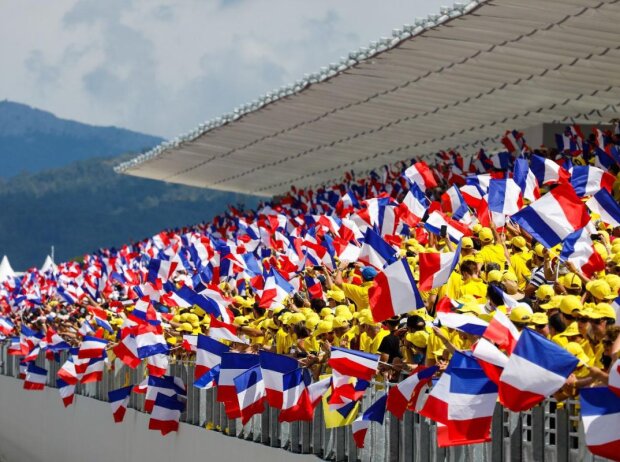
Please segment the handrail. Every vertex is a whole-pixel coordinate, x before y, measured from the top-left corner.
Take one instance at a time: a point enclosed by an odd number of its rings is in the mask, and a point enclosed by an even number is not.
[[[350,426],[326,430],[321,405],[316,408],[313,422],[278,423],[278,410],[267,407],[263,413],[255,416],[243,427],[238,419],[229,420],[226,416],[222,403],[217,402],[214,389],[202,390],[194,387],[194,365],[192,361],[180,360],[169,365],[169,374],[182,378],[187,386],[187,405],[180,421],[231,436],[297,453],[313,454],[325,460],[386,462],[391,461],[437,461],[458,460],[487,461],[508,460],[512,462],[525,461],[563,461],[600,460],[587,452],[576,400],[560,403],[550,399],[528,412],[514,413],[506,410],[498,404],[495,410],[491,433],[493,441],[483,444],[442,448],[436,447],[436,423],[408,410],[401,422],[388,412],[383,426],[373,423],[367,435],[365,449],[357,449],[354,443]],[[145,377],[144,363],[135,369],[130,369],[117,359],[110,368],[106,368],[101,382],[76,386],[76,394],[108,402],[108,391],[130,384],[139,384]],[[19,377],[19,359],[7,354],[7,344],[2,344],[0,351],[0,375]],[[37,365],[48,369],[48,386],[56,388],[56,375],[65,357],[63,352],[60,363],[46,359],[41,354],[37,359]],[[392,384],[380,382],[372,382],[362,402],[362,409],[368,407],[379,393]],[[144,413],[144,395],[132,393],[128,407]]]

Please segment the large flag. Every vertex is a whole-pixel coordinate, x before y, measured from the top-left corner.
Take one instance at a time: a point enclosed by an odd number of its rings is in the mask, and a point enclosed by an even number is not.
[[[383,424],[386,407],[387,395],[383,394],[378,398],[375,401],[365,412],[352,423],[352,431],[354,440],[358,448],[363,448],[366,434],[370,427],[370,423],[374,421],[380,424]]]
[[[298,361],[291,357],[266,351],[259,351],[259,361],[267,399],[269,406],[274,408],[281,409],[285,390],[284,387],[284,375],[295,370],[299,367]]]
[[[499,389],[499,399],[503,405],[514,412],[518,412],[530,409],[554,393],[564,385],[568,376],[574,371],[578,364],[578,360],[570,353],[544,337],[528,329],[524,329],[521,333],[519,340],[508,360],[500,378]]]
[[[239,375],[233,379],[235,388],[237,393],[238,403],[243,426],[247,423],[252,416],[263,412],[266,393],[265,392],[265,383],[262,376],[260,366],[256,365]]]
[[[310,380],[308,370],[304,368],[298,368],[294,370],[284,374],[282,379],[283,387],[281,411],[278,417],[279,422],[288,422],[305,420],[306,421],[312,421],[315,405],[312,400],[309,388]]]
[[[620,424],[620,398],[613,393],[606,387],[596,387],[594,388],[584,388],[580,390],[581,415],[585,434],[585,438],[588,448],[593,454],[613,460],[620,460]]]
[[[331,356],[328,363],[331,368],[343,375],[368,381],[372,379],[376,373],[379,359],[379,355],[332,346],[331,351]]]
[[[234,379],[251,368],[259,365],[259,359],[258,355],[242,353],[233,353],[229,352],[222,354],[217,392],[217,401],[224,403],[226,413],[229,418],[237,418],[241,417],[241,413],[236,389]]]
[[[440,287],[447,283],[458,262],[460,257],[461,243],[459,245],[455,252],[435,253],[437,252],[425,252],[419,254],[419,286],[420,290],[427,291]]]
[[[226,345],[208,336],[198,334],[196,355],[195,378],[197,380],[212,369],[220,364],[222,359],[222,354],[229,352],[230,348]]]
[[[369,290],[369,301],[370,307],[373,317],[376,322],[380,322],[397,315],[402,314],[424,307],[424,303],[418,290],[410,268],[406,259],[403,258],[389,265],[376,276],[373,282],[373,286]]]
[[[365,264],[370,265],[378,269],[382,269],[386,265],[396,261],[396,251],[378,234],[369,227],[364,236],[364,240],[358,260]]]
[[[159,430],[164,437],[168,433],[178,431],[180,416],[184,408],[184,403],[180,402],[176,396],[167,396],[161,393],[158,393],[155,399],[148,428],[151,430]]]
[[[410,376],[394,385],[389,391],[387,399],[387,409],[400,420],[411,403],[411,409],[418,410],[418,399],[425,386],[427,386],[438,369],[437,365],[430,367],[418,367]]]
[[[500,348],[504,350],[509,354],[513,351],[518,341],[520,335],[519,332],[510,319],[501,310],[496,310],[495,314],[484,332],[483,337],[495,343]]]
[[[428,189],[436,187],[437,185],[436,181],[432,172],[428,165],[424,162],[418,162],[405,170],[404,175],[410,183],[416,184],[424,193]]]
[[[586,203],[587,206],[592,212],[600,215],[602,221],[615,227],[620,225],[620,206],[606,189],[602,189],[592,196]]]
[[[560,243],[571,234],[585,226],[589,222],[590,218],[586,208],[574,191],[570,184],[562,184],[552,190],[530,205],[512,216],[512,220],[516,222],[546,247],[550,248]]]
[[[113,417],[115,423],[119,423],[123,421],[126,411],[133,386],[129,385],[118,389],[109,391],[108,394],[109,401],[112,409]]]

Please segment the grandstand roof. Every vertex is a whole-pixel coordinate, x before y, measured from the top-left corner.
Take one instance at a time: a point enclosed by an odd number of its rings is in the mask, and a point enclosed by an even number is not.
[[[481,0],[442,9],[441,13],[394,31],[392,38],[385,38],[304,79],[201,126],[117,167],[117,172],[181,184],[269,196],[287,191],[291,185],[310,186],[337,181],[348,170],[359,172],[412,157],[424,157],[442,149],[457,148],[464,154],[473,153],[478,146],[497,147],[498,135],[507,129],[522,129],[543,122],[581,121],[604,122],[617,115],[615,105],[620,103],[620,0]]]

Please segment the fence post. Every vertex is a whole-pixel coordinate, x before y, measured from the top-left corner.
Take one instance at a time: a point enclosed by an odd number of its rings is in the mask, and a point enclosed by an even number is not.
[[[323,454],[323,444],[324,446],[323,434],[325,425],[323,421],[323,409],[320,403],[315,409],[313,422],[312,429],[312,454],[316,455],[320,458]]]
[[[413,461],[415,456],[414,450],[415,444],[415,429],[414,414],[410,411],[406,411],[404,415],[404,420],[399,426],[402,431],[401,436],[401,445],[402,451],[400,454],[401,460],[408,461]]]
[[[270,424],[269,428],[270,442],[270,447],[280,447],[279,434],[279,427],[278,416],[279,414],[278,409],[270,408]]]
[[[522,444],[523,438],[522,421],[523,417],[521,413],[518,413],[516,416],[516,424],[510,435],[510,462],[520,462],[522,459]],[[511,415],[514,419],[515,416]]]
[[[336,462],[341,462],[345,460],[346,448],[346,427],[338,427],[333,429],[335,458]]]
[[[498,403],[497,403],[494,411],[491,431],[492,443],[491,441],[492,446],[491,453],[493,461],[503,460],[504,438],[504,412],[502,406]]]
[[[394,461],[399,459],[400,447],[400,421],[391,414],[387,413],[385,418],[389,421],[385,424],[387,424],[389,429],[389,451],[388,455],[390,461]]]
[[[569,454],[569,422],[567,409],[563,406],[562,407],[558,406],[556,410],[556,437],[557,461],[568,460]]]
[[[532,409],[531,413],[532,417],[532,454],[533,460],[544,462],[545,456],[545,405],[542,403]]]
[[[294,453],[300,453],[300,421],[290,422],[290,432],[289,436],[290,444],[290,451]]]
[[[421,461],[427,461],[431,460],[431,434],[430,423],[426,417],[420,416],[420,450],[419,452]]]
[[[261,440],[260,440],[262,444],[269,445],[270,441],[270,408],[267,406],[261,415]]]
[[[302,421],[301,424],[300,436],[301,438],[301,453],[306,454],[310,453],[312,434],[313,430],[312,426],[312,422],[308,421]]]

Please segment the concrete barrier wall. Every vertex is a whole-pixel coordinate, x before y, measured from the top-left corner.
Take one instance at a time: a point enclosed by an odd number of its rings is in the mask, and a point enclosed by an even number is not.
[[[10,377],[0,376],[0,462],[92,462],[225,461],[271,462],[297,460],[318,460],[312,456],[297,455],[281,450],[230,437],[181,422],[179,432],[162,437],[159,432],[148,430],[148,416],[128,408],[123,424],[114,424],[109,404],[77,395],[73,405],[65,409],[56,389],[47,388],[43,392],[21,390],[22,382]]]

